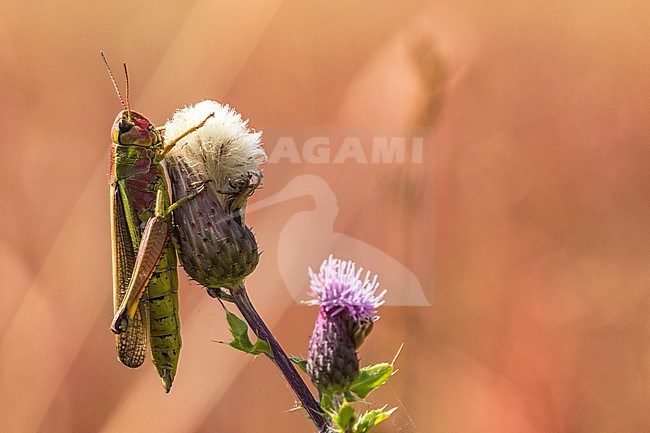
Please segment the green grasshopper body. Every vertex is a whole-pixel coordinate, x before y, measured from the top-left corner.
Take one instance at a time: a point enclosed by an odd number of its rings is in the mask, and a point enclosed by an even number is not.
[[[178,284],[176,252],[169,236],[171,227],[167,181],[160,162],[165,150],[160,132],[144,116],[129,110],[124,110],[118,116],[112,129],[110,184],[113,270],[113,285],[115,316],[111,329],[117,334],[117,348],[119,361],[134,369],[142,364],[146,355],[148,339],[151,340],[152,358],[165,387],[169,391],[176,371],[181,345],[177,290]]]

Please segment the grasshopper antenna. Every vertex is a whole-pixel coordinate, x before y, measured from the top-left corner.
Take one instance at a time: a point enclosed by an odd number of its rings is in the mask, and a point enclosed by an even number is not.
[[[100,51],[100,55],[105,65],[110,77],[122,105],[126,111],[130,112],[130,110],[127,104],[126,105],[123,99],[108,62],[103,52],[104,51]],[[127,76],[127,103],[128,101],[128,94],[129,90],[128,81],[128,73]],[[124,64],[125,70],[126,74],[126,64]]]
[[[126,61],[123,64],[125,76],[126,84],[126,108],[129,113],[131,112],[130,107],[129,97],[130,91],[129,78]]]

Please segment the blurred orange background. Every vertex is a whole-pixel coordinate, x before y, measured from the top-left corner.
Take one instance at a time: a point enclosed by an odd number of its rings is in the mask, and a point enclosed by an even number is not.
[[[38,3],[0,2],[1,179],[0,432],[302,432],[314,429],[299,411],[290,412],[295,398],[267,359],[255,359],[213,342],[229,338],[221,308],[181,272],[181,312],[184,346],[172,393],[165,395],[151,363],[132,371],[118,364],[109,327],[112,315],[110,242],[107,175],[110,124],[121,107],[97,52],[104,49],[122,86],[120,62],[129,62],[132,107],[160,126],[180,107],[207,98],[231,104],[257,129],[383,125],[406,131],[423,126],[429,128],[422,164],[362,165],[266,164],[264,187],[253,195],[251,203],[271,196],[299,174],[324,176],[339,200],[335,231],[360,239],[392,256],[418,276],[431,307],[382,307],[380,321],[360,352],[362,364],[389,361],[403,342],[397,374],[368,400],[400,409],[376,432],[650,432],[650,292],[649,241],[650,131],[650,3],[643,1],[570,1],[348,2],[254,1],[92,2],[62,0]],[[248,281],[250,295],[288,353],[304,355],[316,311],[293,302],[278,271],[278,233],[293,214],[314,207],[305,197],[254,212],[248,218],[263,252],[259,268]],[[295,269],[307,284],[306,268]]]

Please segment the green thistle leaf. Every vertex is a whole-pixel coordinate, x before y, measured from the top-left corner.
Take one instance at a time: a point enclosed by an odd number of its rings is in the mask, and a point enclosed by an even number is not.
[[[362,368],[359,373],[356,379],[350,387],[350,391],[363,399],[371,392],[386,382],[392,375],[394,370],[392,365],[385,363],[381,363],[375,365]]]
[[[296,365],[304,372],[307,373],[307,361],[303,358],[295,356],[291,356],[289,359]]]
[[[343,395],[344,395],[345,401],[352,403],[357,401],[357,397],[356,399],[349,390],[346,390]]]
[[[261,340],[259,338],[248,353],[255,355],[264,354],[271,356],[272,352],[268,343],[264,340]]]
[[[352,431],[355,433],[364,433],[368,432],[371,428],[380,423],[389,417],[397,408],[394,408],[384,412],[383,408],[366,412],[361,416],[355,424]]]
[[[332,414],[332,419],[335,424],[339,429],[342,432],[352,429],[355,421],[355,412],[353,407],[347,403],[343,403],[339,408],[338,412]]]
[[[226,310],[226,317],[231,333],[235,339],[240,339],[244,338],[248,340],[248,327],[245,321],[244,321],[234,314],[227,310]]]
[[[232,335],[234,339],[228,343],[233,348],[252,355],[264,354],[271,355],[271,351],[267,342],[263,340],[258,340],[253,344],[248,335],[248,327],[245,321],[244,321],[237,316],[226,309],[226,318]]]
[[[322,394],[320,404],[320,406],[326,414],[327,413],[331,414],[335,413],[334,408],[334,406],[330,396],[327,394]]]

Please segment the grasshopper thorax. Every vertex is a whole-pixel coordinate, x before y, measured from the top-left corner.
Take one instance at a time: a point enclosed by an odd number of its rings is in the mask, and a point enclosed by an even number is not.
[[[153,124],[146,118],[142,115],[136,112],[128,110],[123,110],[118,114],[113,125],[111,132],[113,142],[120,145],[132,145],[144,147],[157,147],[162,141],[162,137]]]

